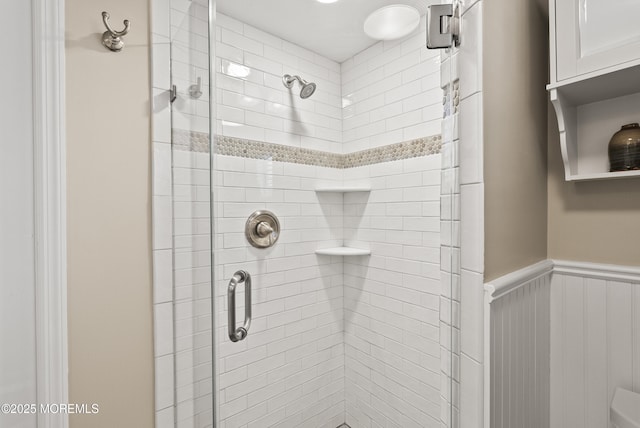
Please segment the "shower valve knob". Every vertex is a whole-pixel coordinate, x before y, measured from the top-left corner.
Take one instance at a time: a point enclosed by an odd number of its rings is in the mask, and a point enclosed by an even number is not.
[[[265,210],[260,210],[253,213],[248,219],[245,225],[245,235],[250,244],[257,248],[266,248],[270,247],[276,243],[279,237],[280,231],[280,224],[275,214]]]
[[[256,227],[256,231],[257,235],[263,238],[268,236],[275,232],[274,231],[272,227],[267,223],[263,221],[259,223],[258,223]]]

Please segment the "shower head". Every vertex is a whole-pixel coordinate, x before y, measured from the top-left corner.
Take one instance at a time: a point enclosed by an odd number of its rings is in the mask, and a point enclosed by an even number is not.
[[[301,86],[300,97],[303,99],[309,98],[315,92],[316,88],[316,84],[312,82],[308,82],[296,75],[292,76],[288,74],[285,74],[282,79],[284,86],[290,89],[293,87],[295,81],[297,80]]]
[[[300,98],[305,99],[311,96],[315,92],[316,88],[316,84],[311,82],[304,84],[303,85],[300,94]]]

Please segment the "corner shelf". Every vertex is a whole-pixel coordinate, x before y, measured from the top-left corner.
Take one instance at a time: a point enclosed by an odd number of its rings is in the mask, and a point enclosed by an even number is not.
[[[343,186],[337,185],[339,186],[320,186],[314,190],[318,193],[343,193],[364,192],[370,192],[372,188],[363,186]]]
[[[614,179],[640,177],[640,171],[609,172],[608,151],[608,143],[612,135],[619,130],[621,126],[629,123],[640,122],[640,62],[630,63],[554,83],[547,86],[556,113],[560,135],[560,141],[566,181]]]
[[[371,187],[367,184],[356,183],[346,184],[337,184],[331,183],[326,185],[321,184],[315,189],[316,193],[342,193],[371,192]],[[370,250],[342,246],[333,248],[321,249],[316,250],[315,253],[319,255],[338,256],[367,256],[371,254]]]
[[[360,249],[348,247],[335,247],[337,248],[319,249],[314,252],[319,255],[340,256],[359,256],[368,255],[372,254],[370,250]]]

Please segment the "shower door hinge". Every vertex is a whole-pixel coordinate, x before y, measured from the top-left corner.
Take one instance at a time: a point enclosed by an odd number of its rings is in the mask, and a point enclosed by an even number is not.
[[[428,6],[427,17],[427,48],[432,49],[442,49],[460,45],[460,25],[459,4],[442,4]]]

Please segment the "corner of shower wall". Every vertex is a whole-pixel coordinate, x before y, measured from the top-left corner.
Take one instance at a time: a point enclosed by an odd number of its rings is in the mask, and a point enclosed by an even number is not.
[[[442,93],[440,87],[440,60],[438,51],[427,51],[423,44],[426,38],[426,20],[423,16],[418,31],[400,40],[378,42],[342,63],[343,113],[344,123],[343,140],[345,156],[357,159],[359,152],[376,154],[372,162],[345,168],[345,182],[365,181],[371,190],[366,194],[345,194],[345,241],[351,246],[371,249],[371,257],[362,260],[345,259],[345,351],[347,423],[352,427],[379,426],[434,426],[440,422],[440,368],[441,354],[439,345],[440,255],[440,206]],[[410,154],[412,143],[425,148]]]
[[[452,317],[455,328],[453,352],[454,362],[451,372],[458,377],[453,384],[457,391],[452,391],[453,403],[457,413],[452,425],[467,428],[489,428],[488,413],[485,408],[488,386],[484,378],[484,227],[483,142],[482,115],[482,0],[472,0],[461,3],[461,44],[454,54],[452,62],[444,61],[442,75],[451,75],[451,82],[459,81],[457,91],[458,105],[457,122],[447,127],[452,136],[452,160],[449,166],[458,165],[457,173],[446,179],[452,181],[456,196],[450,205],[452,224],[451,236],[457,239],[459,250],[451,253],[451,270],[458,274],[453,291]],[[447,255],[448,250],[443,250],[443,256]]]
[[[442,123],[441,204],[441,252],[440,256],[441,284],[440,309],[441,385],[440,391],[441,403],[440,421],[443,427],[452,428],[460,427],[459,414],[460,366],[460,205],[459,160],[459,101],[460,97],[458,72],[459,50],[454,47],[441,51],[441,87],[444,93],[444,111]]]

